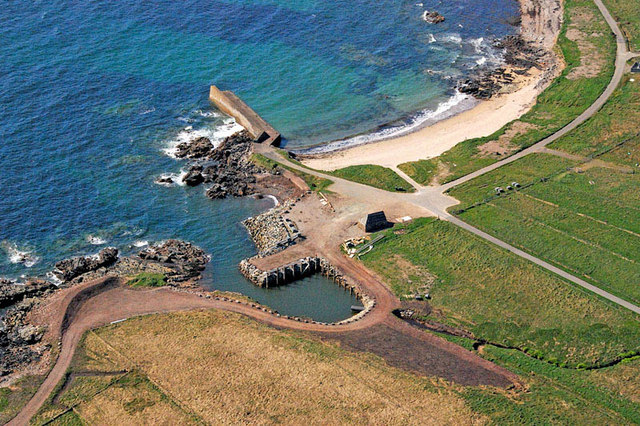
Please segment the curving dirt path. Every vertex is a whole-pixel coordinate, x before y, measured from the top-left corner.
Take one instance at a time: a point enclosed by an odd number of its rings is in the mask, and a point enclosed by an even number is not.
[[[58,316],[53,323],[58,326],[61,337],[61,346],[57,361],[36,393],[20,412],[8,425],[26,425],[47,400],[70,366],[77,347],[84,333],[91,329],[134,316],[200,309],[219,309],[239,313],[274,327],[310,332],[343,343],[350,349],[371,351],[389,360],[390,364],[422,374],[441,377],[465,385],[486,385],[504,387],[519,383],[516,375],[458,346],[436,336],[418,331],[392,315],[390,310],[398,305],[397,299],[378,280],[363,269],[359,272],[368,278],[368,288],[377,298],[377,305],[369,314],[359,321],[340,325],[324,325],[299,322],[270,314],[248,304],[203,297],[199,294],[163,288],[148,290],[135,290],[121,286],[117,277],[107,277],[70,288],[61,300],[56,301]]]

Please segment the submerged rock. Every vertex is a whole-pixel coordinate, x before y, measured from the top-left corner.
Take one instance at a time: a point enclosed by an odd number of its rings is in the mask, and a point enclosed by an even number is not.
[[[445,18],[441,14],[436,11],[425,11],[422,17],[425,22],[432,24],[437,24],[445,21]]]

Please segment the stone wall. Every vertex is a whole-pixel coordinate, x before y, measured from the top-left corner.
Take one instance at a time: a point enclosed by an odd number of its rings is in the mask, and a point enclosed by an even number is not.
[[[356,315],[342,321],[337,324],[354,322],[362,318],[375,306],[375,300],[365,293],[358,284],[354,283],[343,274],[326,259],[318,257],[305,257],[286,265],[266,271],[260,269],[251,263],[251,259],[244,259],[239,264],[239,269],[244,276],[253,283],[261,287],[271,288],[276,286],[285,285],[317,273],[322,274],[353,294],[360,300],[365,309]]]
[[[252,135],[256,142],[266,142],[272,145],[278,145],[281,138],[280,134],[245,103],[240,99],[231,91],[222,91],[215,86],[211,86],[210,89],[209,99],[223,112],[231,116]]]
[[[243,223],[247,229],[258,250],[258,256],[263,257],[271,255],[283,250],[292,245],[302,236],[294,222],[284,217],[283,213],[289,209],[295,204],[295,200],[292,199],[257,216],[246,219]]]

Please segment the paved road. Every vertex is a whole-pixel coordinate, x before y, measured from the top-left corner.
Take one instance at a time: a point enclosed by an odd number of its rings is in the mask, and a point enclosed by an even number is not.
[[[393,169],[418,190],[413,194],[399,194],[391,195],[385,191],[375,190],[383,197],[387,198],[395,196],[400,203],[408,201],[423,207],[442,220],[446,220],[484,239],[534,263],[618,305],[640,314],[640,307],[628,302],[554,266],[474,227],[448,213],[448,209],[459,202],[444,193],[450,189],[512,162],[532,153],[542,152],[546,146],[572,131],[597,113],[611,96],[622,80],[627,62],[640,54],[628,51],[626,41],[616,22],[604,5],[601,0],[594,0],[615,36],[617,48],[614,73],[610,82],[598,99],[579,116],[567,125],[552,135],[524,150],[510,157],[441,186],[429,187],[422,186],[398,169]],[[286,162],[291,167],[339,182],[342,188],[349,187],[353,194],[363,190],[362,185],[317,172],[313,172],[282,159],[278,154],[267,152],[264,154],[277,161]],[[370,187],[366,190],[369,198],[375,199],[375,194]]]
[[[550,136],[526,149],[503,160],[469,174],[456,180],[440,186],[441,191],[445,191],[512,162],[532,153],[538,152],[549,144],[557,140],[573,130],[597,113],[610,97],[618,86],[623,76],[627,61],[638,55],[628,51],[626,40],[614,19],[604,5],[601,0],[594,0],[612,31],[616,38],[617,49],[614,74],[610,82],[604,91],[596,101],[580,115],[566,126]]]

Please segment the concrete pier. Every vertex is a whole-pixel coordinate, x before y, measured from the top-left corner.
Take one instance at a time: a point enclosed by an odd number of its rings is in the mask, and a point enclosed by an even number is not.
[[[277,131],[231,91],[222,91],[213,84],[210,88],[210,93],[209,97],[210,101],[214,103],[218,109],[231,116],[242,126],[246,129],[256,142],[263,143],[267,143],[271,145],[278,145],[281,139],[281,135]]]

